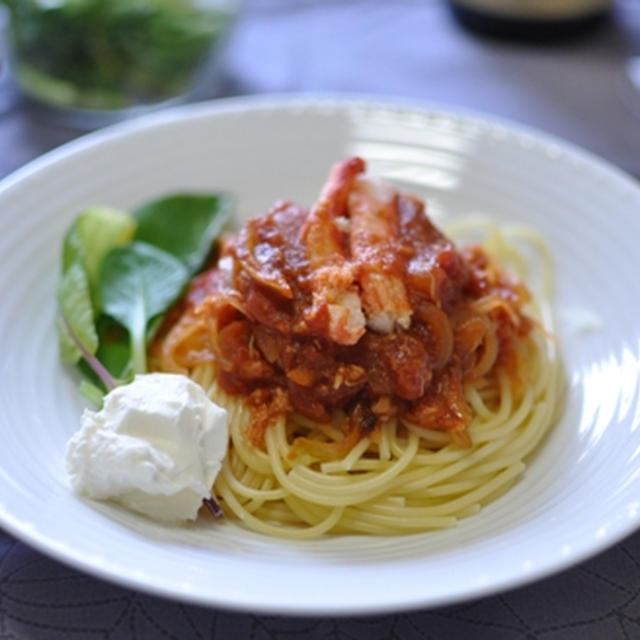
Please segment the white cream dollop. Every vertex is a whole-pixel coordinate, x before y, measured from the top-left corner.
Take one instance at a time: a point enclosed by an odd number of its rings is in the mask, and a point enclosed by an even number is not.
[[[226,411],[211,401],[201,387],[183,375],[160,373],[136,375],[133,383],[115,388],[105,397],[103,408],[98,412],[85,409],[82,416],[81,427],[71,438],[67,446],[66,463],[74,491],[95,499],[112,499],[131,509],[156,519],[169,521],[195,519],[203,499],[211,497],[211,490],[227,450],[228,434]]]

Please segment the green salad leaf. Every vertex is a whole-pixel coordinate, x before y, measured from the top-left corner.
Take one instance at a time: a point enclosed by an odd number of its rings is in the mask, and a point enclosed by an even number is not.
[[[100,387],[86,380],[82,380],[79,386],[80,393],[98,409],[102,408],[104,392]]]
[[[67,364],[76,364],[83,356],[83,351],[93,356],[96,352],[99,343],[95,325],[98,302],[95,295],[98,268],[106,254],[115,246],[129,241],[135,230],[136,223],[129,215],[114,209],[96,207],[86,210],[77,216],[64,238],[62,256],[62,275],[58,288],[57,296],[61,315],[57,322],[61,359]]]
[[[233,199],[225,194],[178,194],[154,201],[139,208],[134,215],[108,207],[92,207],[79,214],[64,237],[62,256],[62,275],[58,289],[59,314],[56,320],[62,362],[76,365],[84,379],[80,391],[96,405],[104,392],[132,379],[134,374],[146,372],[146,345],[161,324],[163,315],[181,294],[190,278],[204,266],[217,236],[230,215]]]
[[[104,260],[99,280],[98,291],[103,311],[116,320],[129,331],[134,374],[146,372],[147,328],[149,321],[166,310],[178,297],[189,280],[190,273],[182,263],[170,254],[146,243],[134,242],[126,246],[113,249]]]
[[[100,267],[105,256],[112,248],[131,242],[136,228],[136,221],[128,214],[113,208],[103,207],[93,207],[82,212],[76,219],[66,235],[63,247],[63,273],[70,263],[82,261],[86,270],[91,288],[95,290],[98,280]]]
[[[112,318],[103,313],[98,318],[96,322],[99,344],[96,357],[114,377],[123,382],[130,382],[133,377],[133,371],[131,359],[131,348],[128,331]]]
[[[58,290],[58,301],[64,322],[58,322],[61,356],[64,362],[71,364],[76,363],[82,356],[82,349],[94,355],[99,344],[94,322],[94,314],[87,274],[80,262],[76,261],[70,264],[61,278]]]
[[[200,268],[211,251],[213,242],[230,216],[233,206],[233,198],[225,194],[210,195],[200,194],[176,194],[149,203],[135,211],[133,215],[137,221],[135,240],[146,242],[171,254],[183,262],[192,274]]]
[[[82,353],[79,348],[76,341],[72,337],[70,332],[67,328],[67,324],[63,322],[62,317],[58,315],[55,322],[58,341],[59,352],[61,361],[66,364],[76,364],[82,356]]]

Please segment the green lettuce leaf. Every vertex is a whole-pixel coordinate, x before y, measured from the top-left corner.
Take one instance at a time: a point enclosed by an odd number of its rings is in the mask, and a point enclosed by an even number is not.
[[[142,241],[168,252],[183,262],[192,274],[196,273],[203,265],[212,248],[213,242],[230,216],[233,208],[233,198],[226,194],[205,195],[201,194],[176,194],[148,203],[135,211],[133,215],[137,221],[135,240]]]
[[[81,347],[91,354],[96,352],[98,345],[98,337],[95,329],[94,316],[87,274],[79,262],[73,262],[65,271],[60,281],[57,294],[58,301],[63,320],[59,319],[57,323],[61,358],[64,362],[72,364],[78,361],[82,355]]]
[[[103,259],[112,248],[131,242],[136,229],[136,221],[128,214],[113,208],[103,207],[93,207],[81,213],[75,220],[66,235],[63,246],[63,274],[69,265],[78,262],[82,263],[87,272],[90,287],[93,291],[97,286],[100,269]]]
[[[134,373],[144,373],[146,369],[147,326],[150,320],[167,310],[178,297],[189,280],[190,275],[183,263],[168,253],[143,242],[134,242],[126,246],[113,249],[106,257],[103,263],[98,288],[103,311],[116,320],[129,331]]]

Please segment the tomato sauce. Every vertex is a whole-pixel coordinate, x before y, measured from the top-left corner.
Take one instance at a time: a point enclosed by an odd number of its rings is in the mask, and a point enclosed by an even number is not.
[[[361,169],[340,165],[340,204],[334,203],[331,216],[333,253],[323,246],[325,260],[319,260],[308,243],[310,219],[316,224],[325,211],[311,211],[289,202],[279,202],[266,214],[249,220],[235,236],[224,241],[217,265],[194,280],[184,300],[170,318],[174,329],[197,318],[206,334],[208,353],[200,334],[198,345],[201,360],[215,359],[220,386],[229,393],[246,396],[255,414],[253,438],[258,445],[272,415],[291,410],[317,421],[329,421],[337,409],[349,415],[351,427],[364,434],[391,416],[401,416],[427,429],[439,429],[457,433],[461,443],[472,414],[462,393],[465,384],[495,374],[498,367],[512,368],[517,343],[533,326],[521,309],[530,297],[524,285],[506,274],[480,246],[460,250],[431,223],[420,200],[358,180]],[[367,296],[394,320],[395,297],[384,298],[388,291],[399,293],[410,307],[409,320],[396,314],[393,331],[357,328],[356,339],[335,340],[343,334],[335,330],[344,306],[364,297],[364,274],[378,287]],[[372,240],[371,231],[348,214],[348,188],[361,188],[374,216],[381,201],[380,225],[388,224],[389,234]],[[363,312],[355,307],[345,322],[357,322]],[[160,351],[172,331],[170,327],[159,340]],[[318,273],[326,263],[328,270],[320,286]],[[349,247],[358,247],[356,260]],[[184,355],[174,359],[184,365]]]

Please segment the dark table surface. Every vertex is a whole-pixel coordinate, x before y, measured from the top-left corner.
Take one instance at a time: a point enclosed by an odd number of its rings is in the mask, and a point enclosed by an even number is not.
[[[228,46],[224,76],[216,88],[217,96],[270,92],[344,92],[401,97],[494,114],[550,132],[582,146],[640,178],[640,97],[627,78],[626,67],[632,55],[640,56],[640,0],[619,0],[613,20],[596,32],[575,41],[540,46],[501,42],[473,36],[459,29],[440,0],[248,0]],[[76,572],[37,553],[0,529],[0,639],[72,638],[291,639],[422,639],[496,638],[506,640],[620,638],[640,638],[640,532],[581,565],[540,582],[504,594],[446,608],[377,617],[342,619],[321,618],[300,619],[228,612],[174,603],[124,589]],[[82,132],[60,126],[19,100],[12,110],[0,116],[0,177]]]

